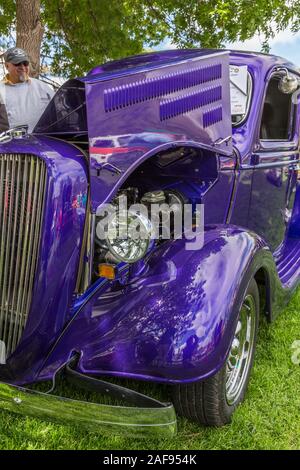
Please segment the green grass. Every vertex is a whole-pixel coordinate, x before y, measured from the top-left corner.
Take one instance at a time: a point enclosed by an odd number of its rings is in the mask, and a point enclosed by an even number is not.
[[[178,417],[178,433],[175,438],[166,440],[139,440],[115,436],[105,436],[74,427],[65,426],[17,416],[3,411],[0,412],[0,449],[98,449],[107,450],[128,449],[177,450],[214,449],[300,449],[300,366],[294,365],[291,360],[291,346],[294,340],[300,340],[300,291],[298,291],[290,303],[273,325],[267,325],[263,320],[261,324],[254,368],[245,402],[236,411],[232,424],[222,428],[205,428]],[[143,387],[145,393],[156,394],[158,388],[145,383]]]

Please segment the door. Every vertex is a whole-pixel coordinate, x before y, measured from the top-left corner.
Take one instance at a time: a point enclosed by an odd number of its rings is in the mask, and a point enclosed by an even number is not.
[[[298,133],[299,123],[298,102],[294,100],[292,94],[285,94],[280,91],[278,86],[281,78],[286,72],[277,70],[269,79],[264,100],[257,144],[257,151],[252,155],[253,175],[248,226],[253,231],[262,236],[274,251],[284,240],[291,215],[295,195],[296,175],[299,156],[298,142],[299,138]]]

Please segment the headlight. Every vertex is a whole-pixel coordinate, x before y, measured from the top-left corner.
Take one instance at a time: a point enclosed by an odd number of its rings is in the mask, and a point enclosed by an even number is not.
[[[151,239],[152,227],[150,220],[144,215],[140,213],[128,211],[127,216],[125,219],[119,216],[118,212],[112,217],[108,224],[105,243],[110,253],[116,261],[121,262],[133,263],[143,258],[149,249],[152,241]]]

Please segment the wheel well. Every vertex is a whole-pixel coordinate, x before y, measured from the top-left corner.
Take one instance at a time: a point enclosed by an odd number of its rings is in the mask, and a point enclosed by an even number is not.
[[[254,276],[254,278],[258,286],[260,299],[260,313],[266,316],[267,319],[270,323],[271,319],[271,305],[270,288],[269,277],[267,272],[264,268],[260,268],[256,273]]]

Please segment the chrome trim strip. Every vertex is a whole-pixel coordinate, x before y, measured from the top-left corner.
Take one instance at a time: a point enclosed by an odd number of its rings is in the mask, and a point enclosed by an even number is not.
[[[177,428],[175,411],[172,403],[161,408],[147,408],[107,405],[81,401],[68,398],[51,395],[0,382],[0,408],[10,412],[33,417],[62,423],[72,425],[76,424],[93,431],[104,433],[127,435],[137,438],[141,437],[146,438],[170,438],[174,436]]]
[[[81,294],[85,292],[89,287],[91,283],[92,277],[94,255],[95,235],[95,225],[96,215],[90,212],[90,201],[88,198],[88,202],[86,210],[86,217],[82,247],[80,257],[79,267],[78,272],[75,291],[77,294]]]
[[[88,284],[89,286],[92,278],[93,265],[94,255],[95,245],[96,225],[96,214],[91,214],[90,219],[90,237],[88,241],[88,255],[89,263],[88,280]]]

